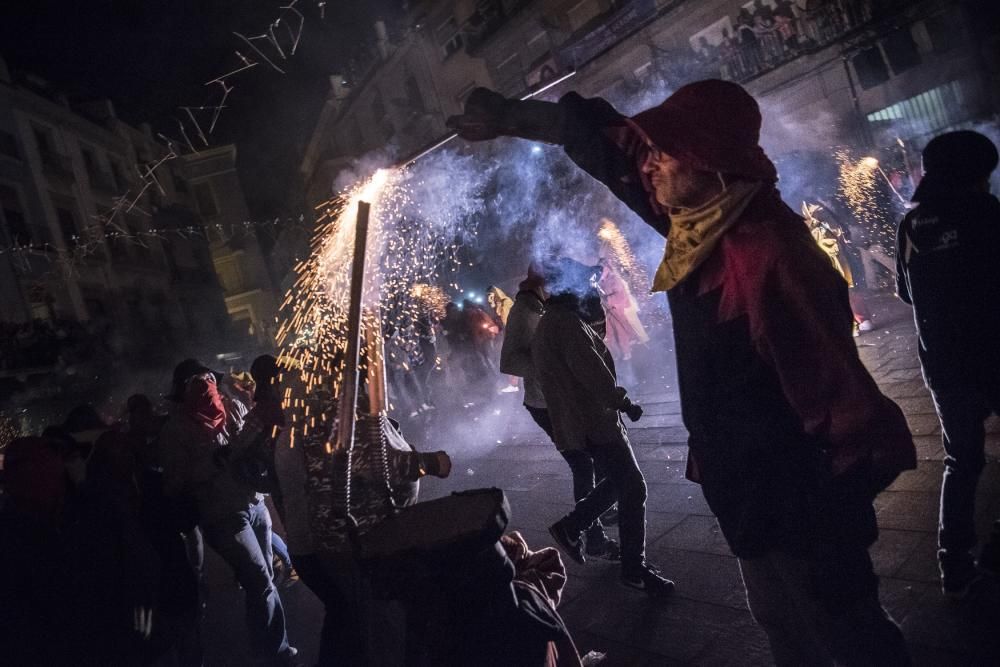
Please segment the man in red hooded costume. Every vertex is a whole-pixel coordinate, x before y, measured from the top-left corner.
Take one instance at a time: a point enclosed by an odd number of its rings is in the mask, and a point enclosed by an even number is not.
[[[758,144],[761,119],[758,103],[738,84],[711,79],[685,85],[659,105],[627,119],[605,101],[568,93],[557,103],[509,100],[492,91],[477,88],[468,98],[464,114],[448,121],[467,140],[484,140],[503,135],[561,144],[574,162],[602,183],[667,240],[664,256],[654,278],[653,290],[666,291],[673,319],[683,420],[689,433],[688,477],[699,483],[731,549],[739,559],[751,612],[767,633],[777,664],[904,664],[909,661],[901,632],[878,603],[878,584],[867,549],[879,534],[871,501],[903,470],[916,466],[914,445],[901,410],[881,393],[860,360],[853,339],[847,286],[812,240],[804,223],[779,198],[776,169]]]

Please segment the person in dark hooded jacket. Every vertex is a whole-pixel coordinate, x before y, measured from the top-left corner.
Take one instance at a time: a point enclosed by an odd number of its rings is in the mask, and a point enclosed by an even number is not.
[[[568,155],[668,240],[652,289],[667,292],[673,322],[683,420],[689,433],[688,477],[699,483],[732,551],[739,559],[752,613],[767,633],[778,664],[897,664],[909,661],[901,633],[878,602],[878,583],[867,549],[879,534],[871,501],[902,471],[915,466],[915,448],[901,410],[881,393],[857,354],[846,285],[810,237],[805,224],[779,198],[776,169],[758,144],[762,117],[756,101],[738,84],[710,79],[684,85],[662,103],[628,119],[605,101],[568,93],[557,103],[509,100],[492,91],[476,88],[467,99],[464,114],[448,121],[467,140],[487,140],[503,134],[563,145]]]
[[[956,131],[933,138],[923,152],[924,175],[912,198],[919,205],[907,214],[899,226],[897,237],[897,291],[903,301],[912,305],[920,343],[918,351],[926,384],[932,393],[942,429],[942,439],[946,455],[940,509],[938,553],[943,592],[950,597],[964,597],[977,575],[972,551],[977,543],[974,521],[976,486],[984,464],[984,420],[992,413],[1000,413],[1000,285],[995,265],[1000,255],[1000,201],[989,192],[989,177],[998,164],[998,148],[986,137],[973,131]],[[1000,520],[978,561],[983,569],[1000,574]]]
[[[586,536],[604,536],[599,517],[617,502],[619,509],[621,580],[625,585],[645,591],[654,597],[666,597],[672,593],[675,585],[645,560],[645,505],[647,489],[619,413],[623,412],[634,422],[642,416],[642,408],[630,400],[625,388],[618,386],[614,362],[601,337],[584,319],[588,316],[586,305],[599,269],[563,257],[547,270],[546,283],[550,296],[531,342],[532,361],[545,399],[551,424],[553,441],[572,467],[581,456],[592,461],[590,489],[581,497],[574,494],[576,502],[573,510],[548,529],[555,542],[566,555],[580,563],[585,563]],[[594,485],[594,468],[601,468],[605,476]]]

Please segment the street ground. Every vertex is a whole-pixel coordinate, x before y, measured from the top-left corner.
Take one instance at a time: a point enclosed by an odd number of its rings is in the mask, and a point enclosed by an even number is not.
[[[728,665],[766,665],[771,661],[765,636],[748,613],[738,568],[697,485],[684,480],[687,439],[671,369],[642,384],[637,397],[646,411],[641,421],[630,427],[631,439],[648,484],[647,519],[647,556],[678,584],[673,599],[658,603],[618,583],[617,566],[598,560],[580,566],[567,560],[569,575],[560,610],[582,654],[592,650],[606,653],[605,666]],[[887,295],[874,298],[877,329],[857,338],[860,355],[885,393],[902,406],[913,433],[919,458],[918,469],[905,473],[875,501],[882,534],[871,551],[881,582],[883,602],[904,631],[916,665],[1000,665],[1000,582],[986,581],[973,599],[958,604],[947,601],[940,593],[935,557],[937,516],[943,454],[938,421],[920,375],[911,312]],[[428,479],[422,486],[423,500],[462,489],[495,486],[505,489],[512,509],[510,530],[519,530],[534,549],[552,544],[546,528],[571,508],[571,474],[566,464],[518,403],[518,394],[506,394],[487,410],[471,411],[461,425],[440,428],[433,441],[412,440],[418,449],[447,449],[455,466],[449,480]],[[241,596],[223,565],[212,559],[213,591],[205,624],[211,665],[246,664]],[[282,590],[292,642],[300,648],[306,665],[315,659],[320,620],[320,606],[302,584]],[[989,461],[978,489],[977,522],[984,538],[994,517],[1000,517],[1000,419],[988,422],[987,453]]]

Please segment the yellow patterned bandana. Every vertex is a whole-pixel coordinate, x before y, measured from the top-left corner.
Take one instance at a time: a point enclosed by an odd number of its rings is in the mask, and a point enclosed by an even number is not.
[[[652,291],[656,292],[669,290],[678,284],[708,258],[720,238],[740,217],[747,206],[762,186],[762,182],[740,180],[727,185],[723,191],[701,206],[693,209],[681,209],[670,214],[671,226],[668,234],[664,256],[655,274]]]

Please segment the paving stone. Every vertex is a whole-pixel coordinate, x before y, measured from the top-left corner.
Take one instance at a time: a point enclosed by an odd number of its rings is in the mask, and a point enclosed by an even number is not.
[[[680,483],[685,484],[690,483],[685,477],[686,465],[686,461],[665,461],[659,460],[647,462],[640,458],[640,467],[647,483]]]
[[[625,588],[616,582],[595,582],[592,590],[561,610],[564,620],[599,638],[605,638],[625,644],[644,646],[654,653],[691,664],[712,644],[719,642],[739,628],[753,626],[749,612],[673,597],[665,601],[651,600],[643,593]]]
[[[647,545],[653,544],[659,540],[684,520],[688,515],[683,513],[673,512],[665,512],[655,511],[647,509],[646,516],[646,527]],[[615,532],[617,536],[617,528]]]
[[[893,576],[911,556],[914,550],[923,543],[927,533],[922,532],[898,530],[881,528],[878,541],[869,549],[874,565],[876,574],[880,576]]]
[[[935,414],[913,414],[907,416],[907,422],[913,435],[918,436],[928,435],[940,432],[940,422]]]
[[[911,379],[909,380],[894,382],[888,382],[880,385],[883,392],[889,397],[894,399],[903,398],[919,397],[926,394],[926,389],[921,379]]]
[[[660,568],[665,576],[676,582],[675,595],[687,599],[730,607],[737,610],[747,610],[746,598],[737,560],[734,556],[694,552],[675,548],[668,536],[647,547],[647,558]]]
[[[930,492],[937,494],[940,490],[942,470],[941,464],[929,461],[919,461],[917,469],[902,472],[888,489],[892,491],[907,491]]]
[[[938,515],[939,501],[938,494],[929,492],[907,491],[886,491],[879,495],[874,502],[880,527],[919,531],[926,530],[936,525]]]
[[[933,402],[929,395],[926,396],[896,399],[895,401],[907,416],[922,414],[932,414],[936,416],[936,413]]]
[[[687,445],[663,445],[658,447],[637,449],[636,453],[639,461],[654,464],[662,462],[683,462],[687,460],[688,454],[688,449]]]
[[[686,444],[688,439],[688,433],[682,426],[676,427],[632,428],[629,432],[629,436],[633,445],[655,445],[671,443],[678,444]]]
[[[926,532],[915,546],[910,555],[896,571],[894,576],[903,580],[932,583],[936,586],[939,581],[939,572],[936,559],[937,547],[937,539],[936,532]]]
[[[681,522],[659,540],[665,546],[676,549],[721,555],[731,555],[731,552],[721,533],[716,519],[712,516],[689,515]]]
[[[641,403],[644,410],[643,420],[648,416],[665,415],[680,415],[681,409],[679,400],[673,400],[675,401],[653,402],[645,401]]]
[[[696,515],[713,516],[704,499],[700,486],[685,480],[684,482],[671,484],[647,483],[647,509],[655,511],[678,512]]]

